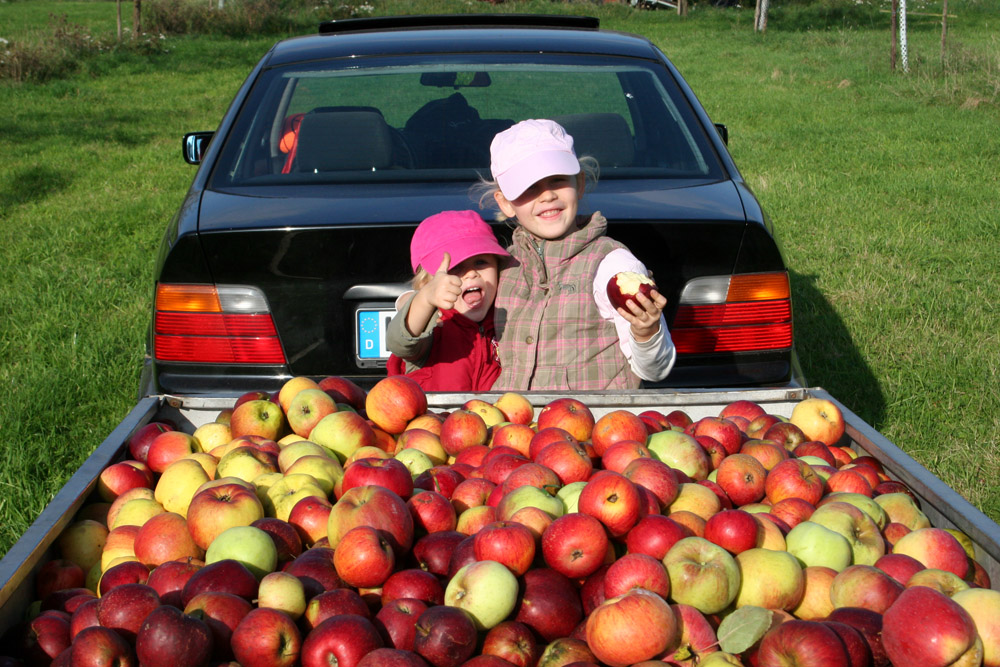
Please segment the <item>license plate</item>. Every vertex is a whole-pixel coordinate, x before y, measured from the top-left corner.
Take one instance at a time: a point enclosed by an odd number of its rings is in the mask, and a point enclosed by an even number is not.
[[[356,356],[359,367],[373,367],[384,366],[386,360],[389,356],[389,352],[386,348],[386,332],[390,321],[396,311],[393,307],[363,307],[356,310]]]

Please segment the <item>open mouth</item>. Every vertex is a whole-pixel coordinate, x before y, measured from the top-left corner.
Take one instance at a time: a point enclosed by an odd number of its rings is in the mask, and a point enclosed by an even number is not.
[[[483,294],[482,288],[478,287],[473,287],[466,290],[462,293],[462,299],[470,308],[474,308],[482,303],[484,297]]]

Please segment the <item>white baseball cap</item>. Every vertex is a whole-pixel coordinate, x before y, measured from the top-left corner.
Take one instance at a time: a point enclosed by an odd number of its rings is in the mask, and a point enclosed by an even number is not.
[[[573,147],[573,139],[562,126],[552,120],[540,119],[529,119],[520,122],[495,136],[491,144],[491,171],[503,195],[509,200],[516,199],[535,183],[547,177],[557,175],[577,175],[581,169]]]

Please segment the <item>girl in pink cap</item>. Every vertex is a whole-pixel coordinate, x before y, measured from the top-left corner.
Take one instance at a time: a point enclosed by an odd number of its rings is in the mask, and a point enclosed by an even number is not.
[[[573,147],[573,138],[558,124],[550,120],[525,120],[496,135],[491,145],[492,194],[502,213],[517,222],[510,251],[512,258],[502,270],[496,300],[496,328],[502,372],[494,388],[501,390],[621,390],[638,388],[641,380],[658,381],[667,376],[677,356],[661,312],[667,301],[656,289],[647,297],[640,295],[619,309],[612,307],[606,292],[607,281],[623,270],[648,275],[645,266],[622,244],[606,236],[607,221],[598,211],[589,216],[578,215],[578,204],[585,188],[585,173]],[[585,158],[583,164],[589,167],[591,158]]]
[[[387,347],[392,353],[387,363],[388,375],[405,374],[415,379],[425,391],[488,391],[500,374],[494,329],[494,300],[497,290],[499,263],[510,255],[498,243],[491,228],[475,211],[446,211],[426,218],[416,230],[411,241],[411,264],[415,274],[412,283],[414,290],[403,295],[397,303],[398,312],[390,322],[387,332]]]

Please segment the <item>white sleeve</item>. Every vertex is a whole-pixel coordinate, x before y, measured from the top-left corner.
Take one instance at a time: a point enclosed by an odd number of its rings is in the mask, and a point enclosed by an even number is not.
[[[628,249],[620,248],[611,252],[602,260],[596,272],[592,289],[599,313],[603,319],[613,322],[617,330],[620,348],[629,362],[632,369],[640,378],[650,381],[660,381],[668,375],[676,359],[676,350],[673,344],[664,318],[661,314],[659,331],[647,341],[640,343],[633,339],[629,323],[612,306],[606,292],[607,284],[613,276],[622,271],[631,271],[648,276],[648,270]]]

